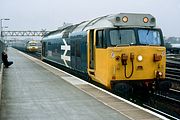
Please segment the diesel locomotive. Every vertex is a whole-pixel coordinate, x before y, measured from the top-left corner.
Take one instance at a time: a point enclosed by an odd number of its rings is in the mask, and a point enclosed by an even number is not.
[[[38,43],[37,41],[33,40],[28,41],[24,40],[18,40],[20,41],[16,41],[16,42],[12,44],[12,48],[13,47],[19,50],[27,52],[31,52],[31,53],[39,51],[39,46],[41,48],[39,44],[41,42]]]
[[[138,88],[142,88],[150,91],[160,89],[169,89],[170,85],[165,79],[166,57],[166,50],[164,46],[163,36],[160,28],[156,28],[156,18],[149,14],[147,14],[120,13],[120,14],[107,15],[90,20],[82,22],[78,24],[70,25],[61,27],[57,30],[51,32],[45,36],[42,41],[42,60],[50,61],[54,63],[58,64],[78,73],[84,74],[89,76],[89,79],[101,84],[110,90],[114,90],[120,92],[130,92]]]

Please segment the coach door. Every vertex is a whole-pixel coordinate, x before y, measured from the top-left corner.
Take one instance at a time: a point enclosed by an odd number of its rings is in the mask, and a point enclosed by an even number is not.
[[[88,73],[92,75],[94,75],[95,69],[95,47],[94,34],[94,30],[89,30],[88,33],[88,37],[87,35],[88,39],[87,43],[88,41]]]

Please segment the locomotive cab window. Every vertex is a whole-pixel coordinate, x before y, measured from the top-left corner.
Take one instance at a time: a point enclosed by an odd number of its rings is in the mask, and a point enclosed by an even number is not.
[[[148,29],[139,29],[138,32],[139,40],[140,44],[151,45],[161,45],[162,43],[161,42],[162,40],[161,39],[160,32],[158,30]]]
[[[96,34],[96,47],[99,48],[105,48],[106,46],[104,37],[105,39],[104,35],[105,37],[105,35],[103,30],[98,30]]]
[[[38,44],[34,43],[30,43],[30,46],[36,46]]]
[[[111,45],[116,46],[127,45],[136,44],[135,34],[134,30],[128,29],[114,29],[110,30],[110,39]]]

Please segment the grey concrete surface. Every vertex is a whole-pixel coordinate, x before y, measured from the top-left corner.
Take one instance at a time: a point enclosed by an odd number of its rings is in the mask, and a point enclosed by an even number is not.
[[[14,64],[8,68],[4,68],[3,81],[3,87],[1,107],[0,116],[0,120],[125,120],[129,119],[115,110],[114,110],[109,107],[98,101],[94,98],[78,89],[62,79],[59,75],[54,74],[43,67],[28,59],[15,50],[11,48],[8,49],[9,60],[13,60]],[[67,75],[61,74],[64,76],[69,76]]]

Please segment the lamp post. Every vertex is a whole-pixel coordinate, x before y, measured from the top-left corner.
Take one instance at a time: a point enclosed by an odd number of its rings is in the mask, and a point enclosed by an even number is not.
[[[4,19],[0,19],[0,34],[1,32],[0,38],[4,37],[3,36],[2,31],[3,33],[3,20],[11,20],[8,18],[2,18]]]

